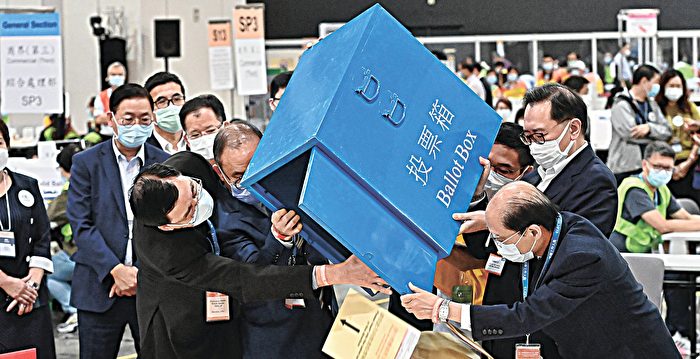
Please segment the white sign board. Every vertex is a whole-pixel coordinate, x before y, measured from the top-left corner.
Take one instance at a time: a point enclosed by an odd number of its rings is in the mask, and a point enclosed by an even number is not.
[[[267,93],[267,71],[265,53],[265,48],[263,6],[259,5],[240,5],[235,7],[233,14],[234,42],[235,58],[236,86],[239,95],[259,95]]]
[[[631,37],[648,37],[655,36],[657,32],[658,26],[657,22],[658,10],[654,9],[641,9],[639,10],[627,10],[627,35]]]
[[[63,113],[63,87],[62,56],[59,15],[55,13],[40,13],[36,14],[0,14],[0,113],[28,113],[32,114]]]
[[[227,20],[222,21],[209,21],[208,29],[210,85],[213,90],[230,90],[234,88],[233,68],[233,64],[231,44],[231,23]]]

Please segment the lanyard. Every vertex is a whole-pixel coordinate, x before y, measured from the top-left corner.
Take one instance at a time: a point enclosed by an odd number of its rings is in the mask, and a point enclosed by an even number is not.
[[[6,203],[7,212],[8,220],[8,226],[6,230],[1,220],[0,221],[0,230],[3,231],[7,231],[7,232],[11,231],[12,224],[11,221],[11,215],[9,203],[9,189],[4,196]]]
[[[219,256],[220,254],[220,249],[217,236],[216,231],[211,221],[207,220],[207,223],[209,226],[211,236],[211,240],[210,243],[213,251],[215,255]]]
[[[556,226],[552,236],[547,254],[544,265],[535,285],[535,289],[544,275],[553,256],[559,239],[562,223],[562,218],[560,214],[557,217]],[[523,301],[527,298],[528,294],[529,284],[529,261],[523,263],[522,268]]]

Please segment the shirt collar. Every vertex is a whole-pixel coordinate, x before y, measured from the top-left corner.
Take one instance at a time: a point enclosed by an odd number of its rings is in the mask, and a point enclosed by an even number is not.
[[[175,151],[172,145],[169,141],[159,134],[159,133],[154,127],[153,134],[154,136],[163,150],[170,154],[174,154]],[[177,144],[177,151],[184,151],[186,144],[184,137],[184,130],[181,134],[180,139]]]
[[[112,146],[115,156],[118,162],[122,157],[126,162],[127,160],[126,156],[121,153],[118,148],[116,144],[117,139],[113,136],[112,142]],[[141,145],[140,149],[139,150],[136,155],[137,156],[135,157],[140,159],[142,164],[145,163],[145,145]]]
[[[538,173],[543,180],[545,176],[550,177],[555,177],[560,173],[561,173],[566,166],[580,153],[589,145],[585,141],[583,146],[582,146],[571,155],[555,165],[551,168],[547,170],[543,169],[542,166],[538,167]]]

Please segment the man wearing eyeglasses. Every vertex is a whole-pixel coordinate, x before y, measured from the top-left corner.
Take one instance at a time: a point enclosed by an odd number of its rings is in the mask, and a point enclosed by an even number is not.
[[[276,109],[280,100],[283,95],[290,80],[292,76],[293,72],[289,71],[290,72],[284,72],[279,74],[274,77],[270,84],[270,97],[268,100],[268,105],[273,113]]]
[[[145,143],[152,133],[154,124],[153,102],[148,92],[138,84],[126,84],[115,89],[110,98],[109,126],[114,130],[114,137],[109,141],[105,141],[75,156],[71,172],[71,185],[68,192],[67,213],[78,249],[73,258],[76,263],[73,277],[71,304],[78,309],[80,352],[80,358],[116,358],[125,326],[129,325],[138,352],[139,333],[135,306],[137,259],[132,248],[133,213],[128,203],[128,191],[141,167],[166,160],[169,154]]]
[[[614,231],[610,237],[611,242],[622,252],[645,253],[655,252],[662,241],[661,234],[679,231],[700,231],[700,216],[690,214],[679,205],[667,186],[673,175],[675,153],[669,144],[662,142],[651,142],[645,148],[641,174],[625,178],[618,189],[618,199],[620,206]],[[685,289],[669,289],[664,291],[668,310],[666,320],[670,333],[678,333],[686,339],[690,334],[688,323],[691,316],[689,310],[690,303]],[[666,274],[666,280],[690,279],[682,275]]]
[[[214,139],[219,130],[223,128],[228,124],[223,104],[216,96],[209,94],[203,94],[186,102],[180,111],[179,116],[190,151],[200,154],[206,159],[213,163],[213,155],[212,151]]]
[[[174,74],[166,72],[158,72],[150,77],[146,82],[144,86],[153,99],[155,110],[155,125],[153,134],[146,142],[161,149],[171,155],[181,151],[186,150],[186,143],[179,116],[180,110],[185,103],[185,89],[180,79]]]

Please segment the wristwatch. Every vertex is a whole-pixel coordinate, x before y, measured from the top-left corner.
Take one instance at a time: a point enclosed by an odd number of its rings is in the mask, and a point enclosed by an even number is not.
[[[445,299],[440,305],[438,313],[438,317],[440,322],[445,323],[448,321],[449,313],[449,305],[451,301],[452,300],[446,299]]]

